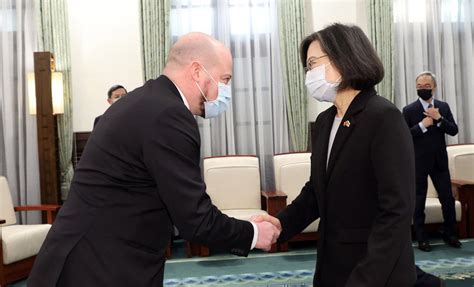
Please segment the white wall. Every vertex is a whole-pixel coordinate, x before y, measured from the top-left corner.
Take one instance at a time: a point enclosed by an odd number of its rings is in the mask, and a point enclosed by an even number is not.
[[[307,13],[306,17],[307,21],[307,34],[323,29],[327,25],[335,22],[339,22],[345,24],[353,24],[358,25],[368,36],[368,20],[366,10],[366,5],[365,0],[306,0]],[[308,121],[315,121],[318,114],[331,106],[331,104],[325,103],[320,103],[311,98],[308,101]]]
[[[99,1],[89,0],[68,0],[69,27],[71,50],[72,86],[73,100],[73,131],[88,131],[92,130],[94,118],[104,112],[108,107],[106,92],[114,84],[121,84],[130,91],[143,84],[141,56],[139,18],[139,1],[119,0],[103,0]]]

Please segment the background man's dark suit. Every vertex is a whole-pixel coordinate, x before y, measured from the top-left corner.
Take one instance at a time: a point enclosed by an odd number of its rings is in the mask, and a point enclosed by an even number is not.
[[[442,207],[444,222],[444,236],[448,237],[455,234],[455,218],[454,199],[452,195],[450,176],[448,166],[448,161],[445,138],[445,133],[453,136],[458,133],[458,129],[451,112],[448,104],[442,101],[434,100],[434,107],[439,109],[442,119],[438,121],[435,121],[433,125],[427,128],[427,132],[423,133],[419,125],[425,116],[423,113],[425,111],[419,99],[402,109],[404,116],[412,135],[415,151],[416,175],[416,204],[414,216],[414,227],[418,242],[426,240],[423,230],[425,215],[424,211],[428,184],[427,179],[429,174],[438,194]]]
[[[200,140],[199,131],[194,117],[184,104],[176,87],[167,77],[162,76],[155,80],[148,81],[145,85],[110,107],[102,117],[90,137],[75,174],[68,199],[62,208],[37,258],[28,282],[28,286],[140,286],[162,286],[164,266],[164,251],[171,237],[174,223],[185,239],[205,244],[211,247],[226,250],[238,255],[247,256],[252,243],[253,229],[251,223],[228,218],[214,207],[205,191],[200,168]]]
[[[97,126],[96,125],[99,121],[102,116],[102,115],[98,116],[94,119],[93,127]]]
[[[318,115],[312,137],[311,177],[302,190],[300,195],[282,212],[278,214],[282,227],[279,241],[286,241],[300,232],[314,220],[320,217],[317,262],[314,285],[337,287],[343,286],[388,287],[413,286],[416,278],[410,228],[414,204],[415,182],[413,146],[408,129],[399,110],[389,102],[376,94],[375,89],[369,89],[356,96],[347,111],[336,135],[326,171],[327,156],[329,136],[336,112],[335,106]]]

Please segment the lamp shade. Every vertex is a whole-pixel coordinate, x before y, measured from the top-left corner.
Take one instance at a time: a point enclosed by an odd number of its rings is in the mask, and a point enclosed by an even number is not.
[[[64,101],[63,80],[63,76],[61,72],[51,72],[51,80],[52,96],[53,114],[64,114]],[[28,83],[29,112],[29,113],[36,116],[36,96],[35,77],[34,73],[28,73],[27,77]]]
[[[63,81],[63,74],[60,72],[53,72],[52,75],[52,88],[53,110],[53,114],[63,114],[64,112],[64,102]]]

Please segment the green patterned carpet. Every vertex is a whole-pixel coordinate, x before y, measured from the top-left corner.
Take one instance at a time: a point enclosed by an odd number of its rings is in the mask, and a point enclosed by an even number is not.
[[[202,258],[186,258],[184,254],[184,243],[179,241],[173,245],[173,259],[167,261],[165,269],[165,286],[169,287],[173,286],[253,286],[284,287],[311,286],[315,263],[316,255],[314,243],[293,245],[290,252],[270,254],[258,251],[253,251],[248,258],[244,258],[223,254],[213,253],[212,257]],[[447,287],[474,287],[474,239],[462,240],[463,246],[460,250],[449,247],[438,241],[432,243],[433,251],[428,253],[422,252],[415,248],[416,263],[424,270],[446,279]],[[14,287],[26,287],[26,281],[22,281],[12,285]]]
[[[176,259],[172,259],[167,262],[165,272],[165,286],[283,286],[311,286],[314,269],[316,254],[314,246],[300,245],[292,247],[292,251],[284,253],[270,254],[259,252],[254,252],[247,258],[242,258],[226,255],[214,255],[208,258],[181,259],[180,248],[173,250]],[[422,252],[415,248],[416,263],[424,270],[437,275],[445,279],[448,287],[474,286],[474,240],[463,240],[463,247],[459,249],[450,248],[439,241],[432,242],[433,251],[428,253]]]

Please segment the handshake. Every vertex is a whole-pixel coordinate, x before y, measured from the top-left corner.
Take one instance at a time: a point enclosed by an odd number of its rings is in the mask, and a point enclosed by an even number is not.
[[[257,226],[258,231],[258,235],[257,242],[255,247],[266,251],[270,250],[272,244],[276,243],[277,240],[282,230],[280,222],[278,218],[266,214],[262,215],[256,215],[251,217],[250,220],[252,222]]]

